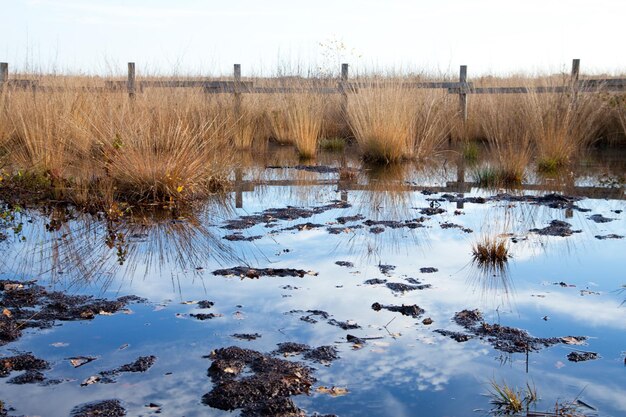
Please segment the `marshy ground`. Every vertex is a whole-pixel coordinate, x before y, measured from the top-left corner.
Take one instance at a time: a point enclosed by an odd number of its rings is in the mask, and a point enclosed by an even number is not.
[[[539,398],[531,405],[540,411],[554,411],[554,404],[579,400],[593,408],[578,407],[580,413],[616,416],[626,413],[624,362],[624,283],[626,225],[623,180],[626,170],[626,154],[618,149],[592,151],[564,177],[538,175],[530,167],[520,188],[478,188],[474,172],[490,162],[479,158],[472,167],[445,156],[426,167],[412,162],[376,168],[361,162],[359,152],[349,146],[341,152],[321,152],[316,162],[303,165],[293,147],[272,147],[240,162],[240,172],[225,195],[184,207],[132,210],[116,216],[59,202],[7,202],[3,209],[0,302],[0,399],[9,415],[75,416],[108,415],[215,415],[270,416],[331,415],[345,416],[454,415],[485,415],[494,407],[488,396],[492,381],[504,381],[511,387],[535,386]],[[508,256],[477,263],[474,250],[487,236],[506,245]],[[339,174],[347,167],[355,173],[348,181]]]

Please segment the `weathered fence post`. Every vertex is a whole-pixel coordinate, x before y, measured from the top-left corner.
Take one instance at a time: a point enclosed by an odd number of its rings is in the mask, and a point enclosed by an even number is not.
[[[341,77],[339,87],[342,97],[341,110],[343,115],[347,118],[348,104],[348,86],[347,81],[348,83],[349,69],[349,64],[343,63],[341,66]]]
[[[243,208],[243,173],[241,168],[235,168],[235,202],[236,200],[235,207],[238,208]]]
[[[579,81],[580,63],[580,59],[572,59],[571,79],[570,80],[572,92],[572,98],[574,105],[577,100],[579,88]]]
[[[459,84],[460,82],[459,97],[459,112],[462,120],[464,124],[466,123],[468,118],[467,95],[467,65],[461,65],[460,67]]]
[[[238,120],[241,116],[241,109],[242,99],[240,90],[241,76],[241,64],[234,64],[234,107],[235,119]]]
[[[135,63],[133,62],[129,62],[128,65],[127,91],[130,99],[134,99],[135,97],[136,90],[135,81]]]
[[[8,63],[4,62],[0,62],[0,91],[2,91],[6,85],[7,87],[8,85]]]

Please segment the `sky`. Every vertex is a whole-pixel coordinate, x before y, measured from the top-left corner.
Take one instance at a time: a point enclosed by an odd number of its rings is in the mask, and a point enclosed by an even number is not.
[[[410,71],[457,75],[459,65],[468,65],[468,75],[560,72],[570,70],[572,58],[580,58],[582,73],[623,73],[626,69],[623,47],[626,0],[515,0],[415,0],[411,1],[389,0],[176,0],[0,0],[0,61],[9,63],[10,71],[31,70],[51,72],[98,74],[124,73],[128,61],[136,62],[138,72],[157,74],[189,74],[208,75],[231,74],[234,63],[242,64],[242,75],[266,75],[314,71],[337,73],[342,62],[350,63],[352,71]]]

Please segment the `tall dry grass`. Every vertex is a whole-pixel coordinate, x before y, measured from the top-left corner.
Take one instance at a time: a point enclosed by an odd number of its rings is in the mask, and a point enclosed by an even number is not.
[[[441,92],[411,89],[405,85],[402,79],[387,80],[380,78],[374,78],[367,81],[370,85],[350,95],[347,111],[348,123],[365,159],[386,163],[395,162],[406,159],[414,159],[430,156],[444,144],[450,129],[449,109],[446,105],[446,97]]]
[[[545,171],[554,171],[569,164],[579,153],[587,148],[598,139],[607,110],[605,102],[598,99],[597,94],[587,94],[570,92],[548,93],[538,93],[534,91],[520,97],[520,109],[524,122],[523,128],[527,129],[530,133],[536,153],[538,169]],[[555,84],[541,83],[548,87]],[[565,85],[564,80],[556,85]]]
[[[532,157],[532,151],[531,132],[526,128],[523,114],[520,110],[520,99],[518,95],[489,95],[484,98],[481,118],[482,126],[488,145],[490,155],[491,165],[478,172],[478,181],[484,185],[503,186],[521,184],[524,178],[526,169]]]
[[[73,79],[69,79],[63,90],[37,93],[22,91],[9,92],[3,119],[11,129],[3,135],[1,146],[9,160],[8,170],[16,185],[51,187],[57,196],[82,204],[120,200],[136,202],[181,201],[210,193],[223,185],[227,175],[230,147],[227,143],[226,123],[220,117],[220,107],[213,104],[199,91],[177,92],[173,90],[156,89],[139,94],[132,101],[123,93],[99,92],[73,88]],[[30,178],[28,184],[23,183],[26,176]]]

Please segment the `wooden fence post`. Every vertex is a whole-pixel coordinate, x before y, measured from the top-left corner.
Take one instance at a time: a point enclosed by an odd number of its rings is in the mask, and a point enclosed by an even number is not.
[[[461,65],[460,68],[459,83],[461,84],[459,92],[459,112],[462,119],[463,123],[466,123],[468,118],[467,95],[467,65]]]
[[[130,99],[134,99],[135,97],[136,90],[135,83],[135,63],[133,62],[129,62],[128,65],[128,70],[127,87],[128,95]]]
[[[0,91],[4,90],[5,85],[8,86],[8,63],[4,62],[0,62]]]
[[[235,119],[238,120],[241,116],[241,109],[242,99],[240,90],[241,76],[241,64],[234,64],[234,107]]]
[[[580,59],[572,59],[571,79],[570,80],[572,92],[572,99],[574,103],[576,102],[578,97],[579,83],[580,61]]]
[[[235,208],[243,208],[243,173],[241,168],[235,168],[235,202],[236,200]]]
[[[348,88],[349,66],[348,62],[341,65],[341,76],[340,83],[339,87],[341,92],[342,97],[341,110],[343,115],[347,118],[348,104]]]

